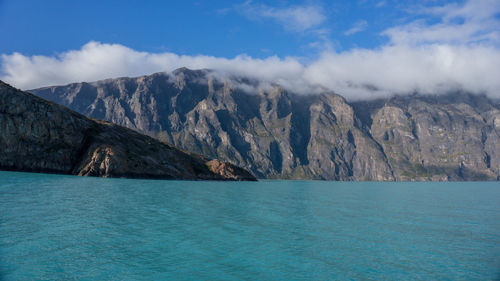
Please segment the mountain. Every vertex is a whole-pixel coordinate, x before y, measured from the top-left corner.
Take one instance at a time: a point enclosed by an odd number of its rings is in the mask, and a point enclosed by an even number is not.
[[[90,119],[73,111],[12,87],[0,81],[0,169],[7,170],[69,174],[85,176],[146,178],[181,179],[232,180],[256,180],[251,174],[236,166],[216,160],[208,160],[200,156],[184,152],[150,137],[108,122]]]
[[[153,136],[183,149],[224,160],[248,169],[261,178],[397,181],[433,180],[500,180],[500,106],[485,96],[459,92],[432,96],[412,95],[349,103],[343,97],[333,93],[302,95],[291,93],[278,86],[252,93],[242,90],[260,83],[246,78],[219,78],[210,70],[192,70],[181,68],[169,74],[161,73],[133,78],[117,78],[88,83],[80,83],[36,89],[31,92],[41,97],[69,107],[89,117],[103,119]]]

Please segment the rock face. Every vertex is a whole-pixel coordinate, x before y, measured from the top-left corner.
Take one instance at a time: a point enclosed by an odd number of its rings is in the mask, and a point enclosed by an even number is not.
[[[167,144],[129,129],[103,121],[93,120],[70,110],[14,88],[0,81],[0,169],[7,170],[60,173],[87,176],[145,178],[225,180],[256,180],[251,174],[240,168],[228,163],[222,163],[215,167],[212,162],[200,156],[183,152]]]
[[[386,102],[384,106],[375,112],[371,129],[372,136],[381,146],[389,161],[389,164],[400,180],[478,180],[499,179],[500,171],[500,125],[500,111],[485,96],[474,96],[458,93],[446,96],[394,98]]]
[[[227,161],[250,170],[259,177],[272,178],[347,180],[494,180],[500,179],[500,106],[485,97],[461,93],[445,96],[409,96],[350,103],[340,96],[332,93],[316,95],[299,95],[288,92],[277,86],[272,89],[251,94],[240,89],[234,81],[244,82],[248,85],[255,82],[244,80],[217,79],[207,70],[194,71],[183,68],[170,74],[160,73],[142,77],[110,79],[91,83],[80,83],[36,89],[32,93],[69,107],[87,116],[106,120],[153,136],[186,150]]]

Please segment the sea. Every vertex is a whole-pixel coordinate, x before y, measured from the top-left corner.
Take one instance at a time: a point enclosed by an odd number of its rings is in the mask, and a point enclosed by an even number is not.
[[[13,172],[0,172],[0,280],[500,280],[500,182],[348,182],[262,180],[255,182],[178,181],[113,179]]]

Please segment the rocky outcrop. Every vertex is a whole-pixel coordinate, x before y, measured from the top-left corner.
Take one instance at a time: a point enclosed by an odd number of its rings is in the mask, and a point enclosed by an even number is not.
[[[217,169],[213,169],[213,162],[200,156],[181,151],[167,144],[129,129],[105,121],[93,120],[63,107],[44,100],[31,94],[15,89],[0,81],[0,169],[8,170],[59,173],[86,176],[140,178],[183,179],[232,180],[256,180],[251,174],[244,170],[228,163],[219,165]]]
[[[224,162],[217,159],[213,159],[205,163],[209,170],[215,174],[219,175],[225,178],[230,180],[243,181],[256,180],[249,172],[242,168],[227,162]]]
[[[350,103],[340,96],[333,93],[314,95],[299,95],[288,92],[278,86],[250,94],[241,88],[259,83],[242,78],[220,79],[207,70],[194,71],[183,68],[169,74],[161,73],[133,78],[118,78],[89,83],[80,83],[36,89],[32,93],[69,107],[87,116],[103,119],[153,136],[183,149],[226,161],[250,170],[259,177],[269,178],[348,180],[497,180],[500,176],[500,115],[499,106],[486,97],[457,92],[451,95],[429,96],[416,95]]]

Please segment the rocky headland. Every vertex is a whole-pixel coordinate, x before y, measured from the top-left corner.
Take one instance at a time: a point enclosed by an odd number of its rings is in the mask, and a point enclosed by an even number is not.
[[[255,180],[254,176],[245,170],[234,165],[217,160],[210,160],[195,154],[182,151],[151,137],[127,128],[104,121],[88,118],[71,110],[10,86],[0,81],[0,169],[5,170],[55,173],[87,176],[138,178],[208,180]]]

